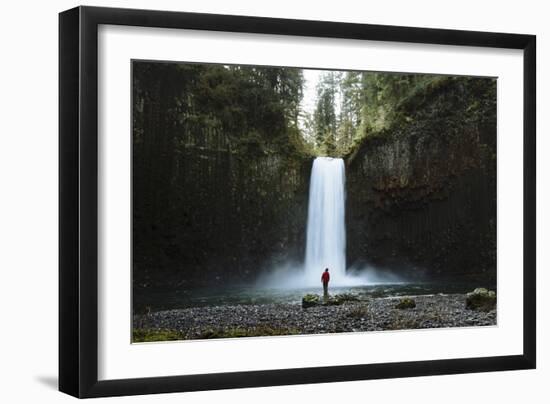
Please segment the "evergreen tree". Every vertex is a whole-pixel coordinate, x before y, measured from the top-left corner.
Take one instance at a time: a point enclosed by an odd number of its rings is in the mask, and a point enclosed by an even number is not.
[[[315,138],[317,146],[321,147],[325,144],[325,140],[329,137],[335,138],[335,134],[337,129],[336,102],[336,94],[338,90],[338,86],[337,75],[333,72],[329,72],[322,78],[317,87],[317,99],[316,108],[314,114]]]
[[[363,97],[362,78],[360,72],[346,72],[339,84],[342,97],[337,140],[340,150],[347,149],[352,143],[357,130],[361,123],[361,113],[363,102]]]

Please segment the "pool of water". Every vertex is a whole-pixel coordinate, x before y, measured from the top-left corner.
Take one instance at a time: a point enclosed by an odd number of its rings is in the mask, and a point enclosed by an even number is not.
[[[195,307],[229,305],[247,305],[273,303],[299,303],[306,293],[313,293],[322,294],[322,287],[299,288],[295,289],[269,288],[262,288],[250,286],[183,289],[143,289],[134,291],[134,308],[136,312],[141,312],[147,308],[154,311]],[[470,283],[444,282],[425,282],[421,283],[390,283],[348,287],[333,287],[329,289],[329,294],[352,293],[362,298],[385,297],[411,295],[466,293],[478,287],[489,287],[484,285]]]

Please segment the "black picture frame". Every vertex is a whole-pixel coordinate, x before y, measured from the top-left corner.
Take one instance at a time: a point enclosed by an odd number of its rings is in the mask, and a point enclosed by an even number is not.
[[[79,398],[284,385],[494,371],[536,368],[536,136],[536,36],[528,35],[403,27],[316,21],[110,8],[79,7],[59,13],[59,274],[59,390]],[[523,160],[523,224],[523,351],[521,355],[423,361],[289,369],[98,381],[98,78],[98,28],[100,24],[286,35],[448,45],[519,49],[524,51],[523,128],[524,155]]]

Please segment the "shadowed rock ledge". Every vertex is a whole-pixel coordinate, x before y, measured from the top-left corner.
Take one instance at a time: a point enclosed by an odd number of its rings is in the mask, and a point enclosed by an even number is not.
[[[400,105],[400,114],[392,127],[365,139],[356,150],[347,156],[347,251],[349,264],[366,256],[375,264],[408,270],[406,274],[413,277],[421,274],[444,277],[460,276],[464,279],[470,275],[494,281],[496,274],[496,144],[496,81],[475,79],[457,80],[451,78]]]

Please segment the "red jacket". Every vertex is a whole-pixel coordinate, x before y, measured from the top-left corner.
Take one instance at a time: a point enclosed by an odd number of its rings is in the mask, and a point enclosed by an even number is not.
[[[321,279],[322,283],[328,283],[330,279],[330,276],[328,271],[324,272],[323,273]]]

